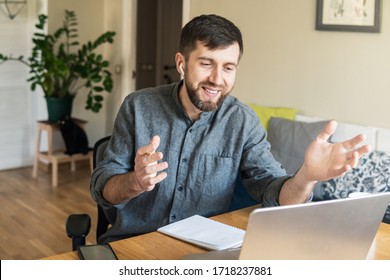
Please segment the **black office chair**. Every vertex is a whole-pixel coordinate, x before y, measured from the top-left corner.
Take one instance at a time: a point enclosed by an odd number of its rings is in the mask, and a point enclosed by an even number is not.
[[[73,251],[77,250],[77,247],[81,245],[85,245],[85,240],[90,231],[91,224],[91,220],[89,214],[71,214],[68,218],[66,222],[66,230],[68,237],[72,238],[72,249]],[[99,205],[97,205],[97,209],[98,213],[97,217],[96,240],[98,241],[99,237],[106,232],[110,224],[114,223],[116,216],[116,208],[104,209]],[[93,169],[103,158],[104,152],[109,142],[111,136],[106,136],[95,143],[93,150]]]

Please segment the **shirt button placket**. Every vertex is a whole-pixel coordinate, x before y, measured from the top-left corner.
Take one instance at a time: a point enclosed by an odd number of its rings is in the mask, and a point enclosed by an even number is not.
[[[171,211],[170,217],[170,221],[172,222],[176,221],[177,217],[177,213],[180,213],[181,208],[185,199],[185,192],[183,191],[186,183],[187,183],[188,165],[189,158],[188,157],[193,149],[193,144],[191,139],[191,135],[194,131],[194,128],[189,128],[186,133],[182,151],[181,152],[181,157],[178,172],[178,179],[176,183],[177,189],[176,187],[176,192],[172,206]]]

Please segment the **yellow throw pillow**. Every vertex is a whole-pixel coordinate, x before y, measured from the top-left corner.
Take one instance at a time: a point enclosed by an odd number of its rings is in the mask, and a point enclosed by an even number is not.
[[[254,104],[249,104],[249,105],[259,117],[262,124],[265,129],[268,130],[268,123],[270,118],[273,117],[277,117],[291,120],[295,120],[295,118],[297,111],[296,109],[284,107],[272,107],[262,106]]]

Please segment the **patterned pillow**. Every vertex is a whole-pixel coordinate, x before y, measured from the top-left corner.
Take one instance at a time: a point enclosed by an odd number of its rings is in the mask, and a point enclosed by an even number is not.
[[[344,175],[328,181],[319,183],[323,199],[331,199],[346,198],[351,192],[367,192],[371,193],[390,192],[390,154],[385,152],[374,151],[365,155],[361,158],[358,166]],[[385,222],[390,223],[390,204],[386,212],[384,219]]]

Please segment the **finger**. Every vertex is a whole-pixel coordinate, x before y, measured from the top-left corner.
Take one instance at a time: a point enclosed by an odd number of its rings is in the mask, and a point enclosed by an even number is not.
[[[143,180],[142,184],[141,184],[143,191],[150,191],[154,189],[155,185],[159,183],[164,180],[167,176],[167,174],[166,172],[162,172],[157,175],[158,176],[152,177],[145,177]]]
[[[160,144],[160,137],[157,135],[153,137],[152,138],[149,144],[138,149],[137,154],[137,155],[141,156],[151,154],[155,152],[159,146]]]
[[[154,164],[158,161],[159,161],[163,158],[163,154],[160,152],[155,152],[157,153],[148,154],[144,154],[142,157],[142,163],[145,165]]]
[[[371,146],[369,145],[365,145],[360,147],[356,150],[358,153],[358,157],[360,157],[367,153],[371,151]]]
[[[348,165],[352,168],[353,168],[357,167],[358,163],[359,156],[357,151],[354,151],[352,155],[350,160],[348,161]]]
[[[158,164],[150,165],[146,166],[145,169],[146,173],[150,175],[151,174],[157,173],[168,168],[168,164],[167,162],[163,162]]]
[[[168,168],[168,163],[166,162],[164,162],[157,164],[157,162],[153,162],[145,167],[145,171],[148,175],[150,178],[155,177],[156,177],[157,173]]]
[[[157,135],[155,135],[152,139],[150,144],[151,144],[153,150],[152,152],[156,151],[160,144],[160,137]]]
[[[334,171],[333,177],[337,177],[343,175],[350,170],[357,167],[359,158],[359,154],[357,151],[354,151],[350,152],[344,163],[340,167],[335,170]]]
[[[344,148],[349,149],[347,150],[353,149],[360,144],[366,139],[366,136],[364,134],[360,134],[350,139],[343,142],[343,144]]]
[[[321,141],[328,141],[328,140],[334,133],[337,127],[337,122],[333,120],[332,120],[328,122],[322,131],[318,134],[317,139]]]

